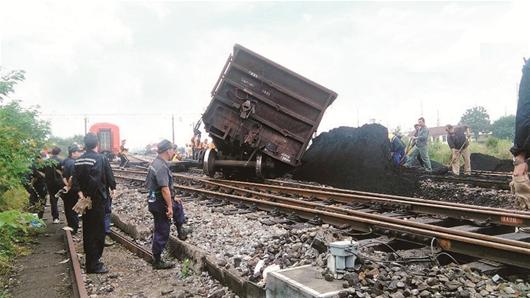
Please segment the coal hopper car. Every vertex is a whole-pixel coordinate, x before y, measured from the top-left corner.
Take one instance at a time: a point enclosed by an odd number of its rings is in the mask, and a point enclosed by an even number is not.
[[[235,45],[212,92],[212,99],[202,118],[205,128],[217,149],[207,149],[202,158],[202,163],[205,174],[212,176],[218,171],[226,175],[241,174],[268,177],[278,176],[299,165],[302,157],[313,135],[316,131],[326,109],[337,98],[337,93],[318,84],[240,45]]]

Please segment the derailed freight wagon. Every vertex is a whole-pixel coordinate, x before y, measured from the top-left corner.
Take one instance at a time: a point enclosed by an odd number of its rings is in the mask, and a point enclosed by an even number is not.
[[[270,177],[280,175],[299,165],[302,157],[314,132],[316,131],[326,109],[337,98],[337,93],[305,78],[264,57],[236,44],[224,67],[222,72],[212,92],[212,99],[202,118],[206,130],[212,139],[217,149],[210,149],[205,152],[203,159],[203,171],[211,177],[219,170],[229,176],[233,174],[250,174],[259,177]]]

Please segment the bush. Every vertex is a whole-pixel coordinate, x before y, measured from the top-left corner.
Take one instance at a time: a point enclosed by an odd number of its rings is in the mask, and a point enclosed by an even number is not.
[[[1,195],[0,196],[0,211],[15,210],[22,210],[26,208],[28,204],[29,195],[25,189],[21,186],[17,186],[10,189]]]
[[[22,212],[15,210],[11,210],[9,211],[0,212],[0,275],[4,275],[8,273],[12,270],[11,262],[14,257],[27,254],[30,251],[23,245],[28,243],[30,239],[30,236],[43,231],[45,226],[44,222],[37,217],[29,213]]]
[[[28,172],[33,159],[35,158],[44,144],[45,139],[49,131],[49,127],[48,123],[38,119],[38,111],[34,109],[26,109],[22,107],[18,101],[13,101],[0,106],[0,201],[5,199],[4,193],[10,190],[21,186],[22,177]],[[3,206],[4,203],[0,202]]]
[[[430,158],[442,164],[446,165],[450,163],[451,159],[451,151],[447,144],[442,143],[437,141],[438,142],[431,142],[429,145],[428,149]]]

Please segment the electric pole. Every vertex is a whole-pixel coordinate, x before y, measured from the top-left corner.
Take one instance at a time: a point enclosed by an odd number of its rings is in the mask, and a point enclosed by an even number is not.
[[[175,137],[174,122],[174,116],[172,113],[171,117],[172,125],[172,143],[175,144]]]

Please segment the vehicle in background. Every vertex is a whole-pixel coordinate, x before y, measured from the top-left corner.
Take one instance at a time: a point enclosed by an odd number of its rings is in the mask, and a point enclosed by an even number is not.
[[[112,161],[120,152],[120,131],[118,126],[114,124],[102,122],[100,123],[96,123],[91,126],[89,130],[97,135],[99,140],[99,144],[97,148],[98,152],[106,155],[108,159]]]

